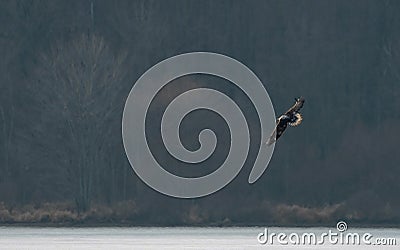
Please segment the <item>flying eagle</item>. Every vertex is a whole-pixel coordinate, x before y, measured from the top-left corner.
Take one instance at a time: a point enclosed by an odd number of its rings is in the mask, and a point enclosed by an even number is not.
[[[303,106],[305,99],[302,97],[298,98],[295,98],[295,104],[286,112],[279,117],[276,122],[276,126],[272,134],[266,143],[269,146],[276,142],[278,139],[283,133],[287,127],[288,123],[291,126],[295,126],[299,125],[302,121],[302,116],[299,111]]]

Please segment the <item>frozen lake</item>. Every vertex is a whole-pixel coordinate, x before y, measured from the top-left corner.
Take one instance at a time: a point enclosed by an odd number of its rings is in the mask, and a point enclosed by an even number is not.
[[[260,244],[257,238],[260,233],[265,232],[265,228],[261,227],[208,228],[181,227],[171,228],[145,227],[115,227],[81,228],[44,228],[22,227],[0,227],[0,249],[42,250],[53,249],[143,249],[288,249],[399,249],[400,241],[400,229],[383,228],[385,229],[359,228],[348,229],[345,233],[356,233],[361,236],[367,233],[373,235],[369,239],[371,245],[367,246],[361,242],[361,245],[331,244],[327,237],[322,245],[304,244],[295,245],[289,242],[289,237],[294,241],[296,233],[301,238],[304,233],[308,234],[313,233],[318,237],[330,231],[338,233],[337,228],[280,228],[274,227],[268,228],[269,237],[274,232],[277,236],[280,232],[285,235],[287,244],[280,244],[275,236],[273,243]],[[377,238],[381,246],[377,247]],[[396,239],[390,241],[384,239]],[[388,244],[383,247],[383,243]],[[266,239],[262,236],[261,240]]]

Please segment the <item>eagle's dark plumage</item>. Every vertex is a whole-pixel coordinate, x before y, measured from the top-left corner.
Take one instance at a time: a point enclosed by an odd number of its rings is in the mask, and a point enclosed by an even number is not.
[[[266,145],[271,145],[278,140],[278,139],[283,133],[287,127],[287,125],[294,126],[295,126],[299,125],[302,121],[302,116],[299,111],[303,106],[305,99],[302,97],[298,98],[295,98],[295,104],[286,112],[279,117],[276,122],[276,126],[272,134],[268,140]]]

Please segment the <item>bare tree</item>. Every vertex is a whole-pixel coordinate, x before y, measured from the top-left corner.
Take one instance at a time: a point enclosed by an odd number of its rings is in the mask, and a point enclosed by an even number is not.
[[[41,56],[40,65],[37,71],[39,87],[43,101],[41,107],[50,111],[51,119],[57,120],[61,118],[63,122],[61,133],[66,136],[61,136],[59,143],[69,144],[66,165],[68,175],[74,187],[74,196],[78,211],[84,211],[90,208],[90,204],[93,196],[93,187],[100,170],[106,160],[107,142],[110,138],[111,125],[113,112],[117,112],[122,106],[118,104],[118,94],[121,87],[121,82],[123,75],[121,68],[125,55],[115,55],[105,43],[101,37],[94,35],[82,35],[75,40],[63,43],[59,43],[46,54]],[[59,147],[57,146],[53,140],[50,147]]]

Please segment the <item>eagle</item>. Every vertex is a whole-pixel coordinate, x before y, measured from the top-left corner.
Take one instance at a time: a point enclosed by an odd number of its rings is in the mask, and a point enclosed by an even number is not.
[[[298,97],[300,98],[295,98],[295,104],[286,112],[279,117],[276,122],[276,126],[273,132],[269,138],[266,143],[267,143],[268,147],[277,141],[279,137],[281,137],[283,133],[287,127],[287,125],[293,126],[297,126],[301,123],[303,118],[299,111],[303,106],[305,99],[302,97]]]

